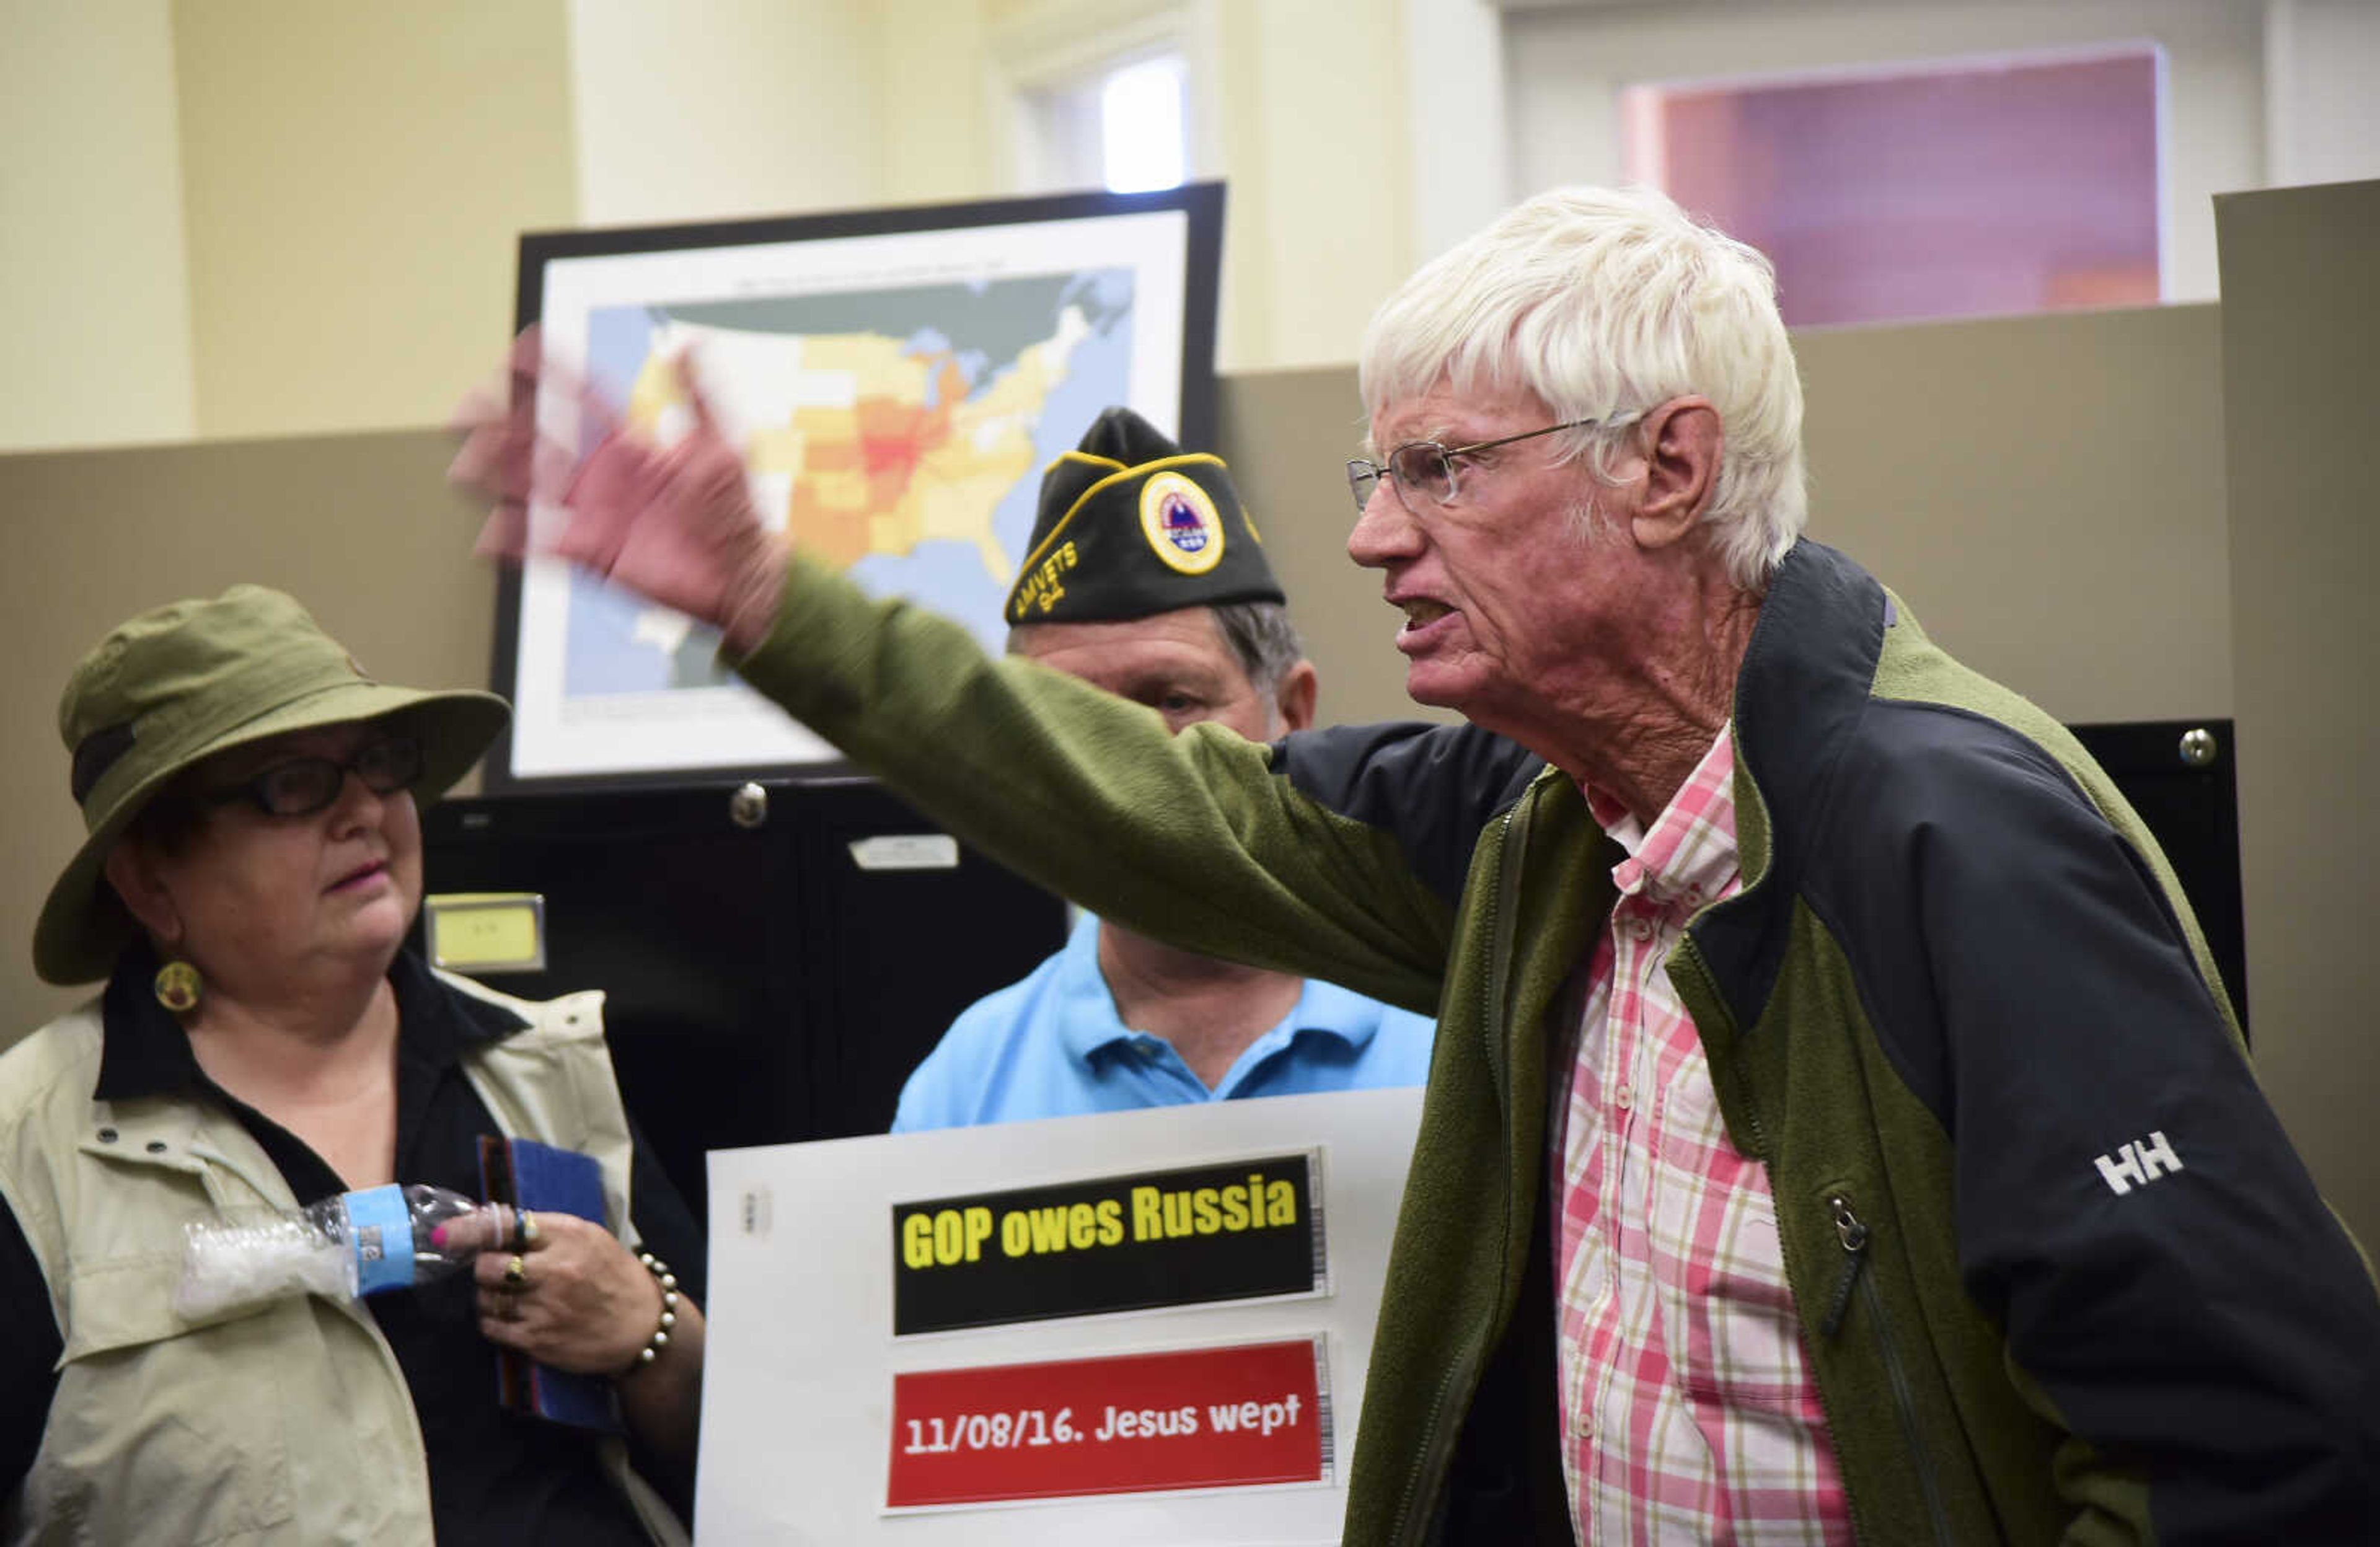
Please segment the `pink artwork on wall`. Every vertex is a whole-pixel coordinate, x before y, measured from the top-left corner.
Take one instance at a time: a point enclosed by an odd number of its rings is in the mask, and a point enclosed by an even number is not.
[[[1943,63],[1798,80],[1633,86],[1622,94],[1623,139],[1630,178],[1661,186],[1683,205],[1767,252],[1778,266],[1784,319],[1794,326],[2156,303],[2159,297],[2159,56],[2148,46],[2089,58]]]

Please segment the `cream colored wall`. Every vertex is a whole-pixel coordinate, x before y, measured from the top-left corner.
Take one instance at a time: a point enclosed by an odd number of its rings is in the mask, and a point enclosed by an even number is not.
[[[880,201],[889,126],[882,109],[880,43],[888,18],[879,8],[834,0],[702,0],[660,6],[635,0],[570,0],[568,31],[578,160],[578,219],[589,225],[678,222],[841,208]]]
[[[1187,0],[1176,6],[1138,0],[902,0],[862,7],[815,1],[774,6],[707,0],[661,10],[616,0],[572,0],[581,220],[601,225],[1003,196],[1005,96],[1023,83],[1024,58],[1047,55],[1052,37],[1074,45],[1108,25],[1139,33],[1167,25],[1210,76],[1196,104],[1212,121],[1195,130],[1204,149],[1198,172],[1228,182],[1219,364],[1225,370],[1278,368],[1347,359],[1369,313],[1410,269],[1402,116],[1403,47],[1398,0]],[[644,102],[669,104],[664,114],[637,111]]]
[[[2265,94],[2266,181],[2276,187],[2366,179],[2380,177],[2380,94],[2373,86],[2380,77],[2380,7],[2366,0],[2265,0],[2265,46],[2268,88]]]
[[[1195,174],[1227,182],[1218,368],[1227,371],[1288,369],[1350,359],[1367,317],[1411,269],[1404,94],[1405,44],[1400,0],[892,0],[881,9],[887,202],[1006,195],[1008,95],[1038,80],[1035,71],[1090,62],[1099,36],[1170,39],[1203,75],[1192,101]]]
[[[2208,191],[2277,179],[2371,175],[2370,65],[2380,56],[2380,12],[2362,0],[2145,0],[1719,3],[1692,8],[1413,0],[686,0],[664,7],[628,0],[419,0],[396,7],[353,0],[0,0],[0,309],[15,366],[0,384],[0,449],[435,422],[509,326],[516,235],[523,229],[999,196],[1005,184],[1000,36],[1070,35],[1171,14],[1207,73],[1199,172],[1229,180],[1220,358],[1234,372],[1345,361],[1371,309],[1410,268],[1542,180],[1614,176],[1607,98],[1618,79],[2150,36],[2168,46],[2174,91],[2175,295],[2213,293]]]
[[[195,428],[171,22],[168,0],[102,0],[74,8],[52,0],[0,0],[0,336],[7,339],[8,368],[0,373],[0,450],[184,438]]]
[[[977,0],[880,0],[874,10],[880,27],[877,43],[884,125],[880,196],[892,203],[946,202],[982,197],[1000,187],[987,63],[987,7]]]
[[[341,0],[296,6],[280,0],[180,0],[174,12],[199,433],[211,438],[441,423],[463,386],[488,369],[511,329],[516,234],[572,224],[577,203],[564,0],[419,0],[400,6]]]
[[[1291,6],[1260,0],[1220,0],[1217,9],[1216,91],[1221,115],[1220,171],[1228,183],[1220,367],[1233,371],[1287,369],[1349,360],[1371,313],[1410,272],[1404,48],[1398,0],[1305,0]]]

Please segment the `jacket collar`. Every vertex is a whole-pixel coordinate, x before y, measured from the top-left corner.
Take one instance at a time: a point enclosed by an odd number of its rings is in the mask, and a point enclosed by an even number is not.
[[[1734,688],[1735,816],[1742,888],[1734,897],[1703,911],[1688,932],[1737,1028],[1750,1029],[1781,965],[1811,828],[1805,814],[1818,808],[1838,761],[1864,716],[1888,631],[1900,621],[1889,595],[1873,577],[1837,550],[1803,539],[1789,551],[1773,577]],[[1729,1035],[1727,1029],[1705,1025],[1708,1007],[1689,1003],[1706,1041]]]
[[[1734,698],[1738,835],[1747,892],[1760,883],[1773,867],[1792,873],[1799,830],[1777,831],[1772,819],[1776,808],[1801,808],[1803,796],[1824,786],[1848,734],[1864,713],[1893,608],[1881,584],[1852,560],[1830,547],[1803,539],[1789,551],[1773,576],[1738,676]]]
[[[180,1023],[156,1001],[150,986],[160,962],[145,941],[128,946],[103,993],[103,1054],[93,1094],[95,1101],[125,1102],[206,1088],[209,1084]],[[412,952],[400,950],[388,973],[397,996],[402,1037],[407,1054],[442,1067],[457,1062],[466,1053],[522,1029],[528,1023],[504,1007],[447,991]]]

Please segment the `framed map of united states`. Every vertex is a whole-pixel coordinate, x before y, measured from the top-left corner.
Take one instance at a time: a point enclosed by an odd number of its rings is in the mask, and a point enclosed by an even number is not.
[[[690,420],[675,361],[690,351],[707,395],[743,455],[756,506],[807,551],[837,564],[871,592],[907,597],[967,625],[994,652],[1002,647],[1001,604],[1024,554],[1042,469],[1111,404],[1128,404],[1194,450],[1210,447],[1221,186],[1203,183],[1146,195],[1089,194],[712,225],[528,235],[522,238],[518,323],[539,323],[547,353],[584,376],[619,419],[667,442]],[[840,754],[721,670],[711,631],[552,561],[533,561],[502,586],[492,679],[516,706],[515,725],[485,773],[490,789],[690,782],[831,769]],[[577,401],[557,394],[538,407],[541,430],[567,446],[593,433]]]

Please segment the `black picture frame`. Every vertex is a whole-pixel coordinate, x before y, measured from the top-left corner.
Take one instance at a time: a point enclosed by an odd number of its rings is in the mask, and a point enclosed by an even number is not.
[[[1220,182],[1139,193],[1081,193],[695,224],[530,233],[520,238],[516,328],[540,324],[546,349],[616,392],[598,356],[599,314],[642,313],[647,326],[752,326],[685,320],[831,310],[847,301],[879,316],[899,293],[959,286],[977,296],[1012,281],[1035,293],[1053,281],[1129,273],[1127,391],[1119,396],[1193,450],[1211,449],[1216,420],[1214,365],[1223,195]],[[516,707],[514,724],[489,752],[482,785],[492,794],[729,783],[755,777],[832,776],[849,770],[833,749],[751,698],[739,685],[577,695],[567,690],[572,664],[571,607],[625,607],[554,561],[534,560],[501,577],[490,682]],[[1000,519],[1012,527],[1049,457],[1075,442],[1102,403],[1061,420],[1055,408],[1030,430],[1031,465],[1002,497]],[[572,404],[540,404],[540,420],[568,443],[578,432]],[[674,674],[709,652],[698,629],[679,647],[658,646]],[[991,645],[997,602],[965,619]],[[967,384],[970,402],[1006,373],[993,369]],[[722,389],[707,359],[703,380],[715,397]],[[762,328],[792,340],[799,328]]]

